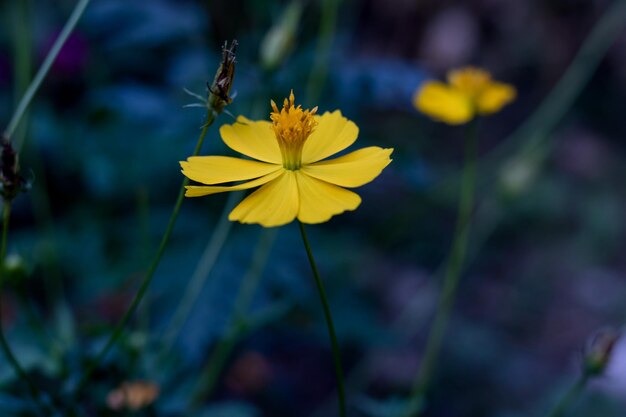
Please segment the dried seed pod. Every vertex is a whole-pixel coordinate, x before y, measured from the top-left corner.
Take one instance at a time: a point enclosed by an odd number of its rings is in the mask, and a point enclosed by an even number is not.
[[[208,92],[208,97],[207,106],[217,113],[221,113],[225,106],[231,103],[232,99],[230,95],[235,73],[236,54],[236,49],[238,45],[238,41],[232,40],[230,47],[225,41],[222,51],[222,60],[211,85],[207,84]]]

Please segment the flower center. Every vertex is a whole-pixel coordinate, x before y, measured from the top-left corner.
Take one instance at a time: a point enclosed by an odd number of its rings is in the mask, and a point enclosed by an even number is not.
[[[467,67],[458,70],[450,71],[448,74],[448,80],[451,85],[463,93],[474,99],[481,95],[491,82],[491,75],[486,71],[479,68],[471,67]]]
[[[295,106],[295,98],[292,90],[288,99],[284,100],[283,107],[280,111],[274,101],[270,101],[273,111],[270,115],[273,130],[280,148],[284,167],[290,170],[296,170],[300,168],[301,164],[302,151],[304,144],[316,126],[318,122],[313,118],[317,111],[317,106],[311,110],[302,110],[301,105]]]

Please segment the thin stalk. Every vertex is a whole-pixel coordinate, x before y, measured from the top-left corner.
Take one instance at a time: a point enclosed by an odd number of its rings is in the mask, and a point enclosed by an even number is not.
[[[171,320],[170,321],[164,334],[160,356],[165,358],[172,348],[199,297],[202,289],[206,284],[207,280],[232,229],[232,223],[227,216],[244,197],[244,192],[231,192],[219,217],[218,223],[208,241],[197,265]],[[256,117],[261,111],[265,103],[265,99],[258,99],[251,107],[250,114]],[[262,85],[269,81],[266,78],[268,73],[264,72]]]
[[[312,103],[318,102],[317,101],[326,81],[332,46],[335,35],[338,10],[340,0],[322,0],[321,20],[318,35],[317,46],[313,65],[308,82],[306,98]]]
[[[245,316],[250,306],[268,260],[278,230],[274,228],[263,232],[255,248],[250,268],[242,280],[233,309],[231,328],[224,337],[219,340],[213,352],[202,371],[192,397],[191,408],[197,407],[204,399],[208,398],[214,389],[221,373],[232,351],[246,329]]]
[[[143,187],[137,190],[137,221],[139,225],[137,238],[138,242],[138,258],[142,264],[149,262],[151,252],[150,237],[150,212],[148,192],[146,188]],[[150,327],[150,314],[151,308],[149,296],[148,294],[137,314],[138,318],[138,327],[143,334],[148,334]],[[147,347],[144,344],[142,351]]]
[[[330,309],[328,302],[326,293],[314,258],[312,252],[304,225],[299,220],[298,222],[302,238],[319,294],[323,307],[328,329],[329,336],[331,341],[332,351],[338,388],[339,410],[340,417],[347,417],[346,406],[343,370],[341,360],[341,354],[335,331]]]
[[[409,417],[416,414],[420,402],[428,391],[440,351],[454,302],[467,250],[467,244],[470,232],[470,221],[474,204],[474,199],[476,170],[477,144],[476,120],[468,125],[465,142],[465,159],[458,210],[455,235],[453,241],[452,251],[446,265],[443,287],[437,307],[434,320],[424,353],[420,370],[413,386],[409,403],[403,415]]]
[[[545,98],[514,132],[505,139],[496,147],[481,158],[480,178],[482,184],[498,178],[490,174],[503,158],[521,148],[520,154],[530,152],[552,138],[550,134],[557,126],[574,104],[589,82],[610,47],[621,33],[626,21],[626,0],[616,0],[607,9],[593,27],[565,72]],[[455,173],[443,179],[439,186],[444,187],[451,184],[457,174]]]
[[[110,336],[104,347],[92,362],[78,384],[74,394],[76,398],[84,388],[91,376],[105,356],[121,335],[125,326],[138,307],[141,301],[146,293],[166,247],[175,224],[184,198],[185,188],[189,183],[189,179],[185,178],[182,182],[175,205],[155,256],[141,284],[139,289],[128,308]],[[214,111],[209,110],[207,114],[207,120],[202,129],[192,156],[197,156],[199,153],[209,128],[214,122],[216,115]]]
[[[14,59],[15,95],[16,105],[18,105],[18,99],[22,96],[28,87],[31,77],[32,65],[31,5],[29,0],[21,0],[13,3],[14,11],[14,31],[15,36],[14,49]],[[16,141],[22,142],[26,133],[26,128],[28,116],[26,112],[23,117],[24,121],[22,128],[15,132]]]
[[[243,330],[240,323],[236,323],[229,331],[227,335],[219,340],[202,371],[190,403],[190,411],[197,409],[201,405],[203,400],[208,397],[213,390],[228,358],[230,353],[234,348]]]
[[[228,197],[215,230],[205,248],[201,257],[170,322],[165,332],[163,353],[164,351],[164,356],[169,352],[179,335],[193,308],[199,297],[209,275],[214,266],[232,227],[232,222],[228,220],[228,215],[241,200],[244,194],[237,192],[232,192]]]
[[[80,0],[76,5],[72,13],[52,47],[45,58],[42,64],[16,108],[4,133],[4,137],[11,138],[40,86],[58,55],[60,51],[77,24],[90,1],[91,0]],[[21,142],[16,144],[18,151],[24,143]]]
[[[589,380],[589,376],[584,372],[573,385],[569,388],[546,416],[549,417],[560,417],[564,416],[566,412],[580,395],[586,386]]]
[[[15,38],[14,47],[15,104],[17,106],[21,98],[27,89],[31,80],[32,66],[32,51],[33,47],[32,30],[32,5],[30,0],[21,0],[13,3],[14,11],[13,21]],[[50,335],[45,328],[40,314],[37,313],[29,297],[25,287],[22,287],[18,295],[27,316],[29,324],[36,329],[42,343],[49,344]],[[28,127],[28,110],[23,115],[21,125],[17,128],[14,134],[14,141],[18,143],[24,142]],[[39,210],[39,205],[35,205],[35,211]],[[49,291],[45,293],[56,294],[55,292]],[[44,177],[36,175],[39,180]],[[44,207],[48,206],[42,203]],[[45,280],[46,283],[50,280]]]
[[[18,361],[8,343],[6,339],[2,325],[2,290],[4,275],[4,261],[6,256],[7,244],[8,228],[11,210],[11,205],[10,201],[5,201],[3,206],[2,223],[2,234],[0,246],[0,346],[5,356],[17,375],[25,382],[28,387],[30,395],[39,408],[45,411],[49,411],[49,407],[44,404],[41,398],[41,393],[37,387],[29,377]]]

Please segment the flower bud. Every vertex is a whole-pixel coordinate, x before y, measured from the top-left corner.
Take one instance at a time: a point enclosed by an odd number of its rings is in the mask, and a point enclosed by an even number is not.
[[[2,272],[4,275],[4,279],[7,286],[14,287],[24,284],[29,271],[28,270],[28,266],[23,257],[18,254],[13,253],[7,255],[2,266]]]
[[[260,51],[260,60],[263,68],[270,71],[276,69],[286,58],[291,52],[295,44],[296,32],[299,23],[303,8],[302,4],[300,0],[293,0],[283,13],[276,24],[267,32],[261,44]]]
[[[19,157],[13,148],[11,143],[8,138],[4,137],[0,146],[0,194],[5,200],[10,201],[21,191],[25,191],[27,188],[27,183],[20,174]]]
[[[583,365],[584,369],[583,370],[586,375],[591,377],[603,374],[611,358],[614,347],[621,336],[621,332],[612,328],[607,328],[596,333],[588,342],[584,352]]]
[[[505,163],[500,171],[499,180],[499,188],[504,197],[509,198],[519,197],[532,187],[540,173],[541,167],[547,156],[548,152],[545,146],[530,152],[523,152],[513,157]]]

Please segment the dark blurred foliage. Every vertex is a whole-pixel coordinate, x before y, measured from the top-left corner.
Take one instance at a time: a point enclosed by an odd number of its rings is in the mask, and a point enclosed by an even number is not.
[[[229,112],[267,119],[270,99],[281,100],[292,88],[307,106],[320,105],[320,111],[339,109],[360,127],[359,144],[395,147],[394,161],[378,179],[358,191],[364,201],[358,210],[309,229],[334,314],[346,366],[351,415],[389,416],[408,392],[418,367],[440,285],[438,271],[450,248],[454,225],[458,175],[462,162],[462,130],[431,122],[412,109],[411,96],[424,78],[443,78],[447,69],[470,64],[483,66],[518,88],[519,99],[501,113],[481,121],[481,155],[489,154],[532,113],[563,73],[588,33],[611,2],[607,0],[473,0],[469,1],[349,0],[341,2],[327,79],[319,104],[305,98],[321,14],[319,2],[307,2],[297,32],[295,49],[273,74],[260,69],[260,41],[287,5],[286,1],[94,0],[53,67],[29,114],[21,167],[34,178],[32,190],[15,201],[10,232],[3,323],[18,357],[39,385],[59,394],[70,389],[126,309],[164,230],[182,177],[177,162],[190,155],[204,118],[203,110],[181,107],[193,101],[182,88],[203,94],[217,67],[223,40],[238,39],[240,45],[234,90],[238,93]],[[559,125],[532,153],[507,155],[488,171],[479,196],[468,262],[428,408],[428,416],[503,416],[541,415],[577,374],[585,341],[598,327],[622,326],[626,312],[626,273],[623,104],[626,99],[626,33],[622,33],[573,107]],[[144,380],[160,384],[160,396],[151,407],[135,415],[182,416],[200,371],[211,357],[217,341],[228,336],[232,307],[259,240],[266,232],[258,226],[235,225],[170,356],[161,357],[164,331],[216,225],[227,195],[186,201],[148,298],[124,336],[99,369],[83,400],[86,415],[124,415],[108,408],[107,395],[125,381]],[[250,310],[250,325],[236,342],[214,389],[195,416],[335,416],[332,361],[322,311],[294,224],[279,229]],[[75,2],[30,0],[30,21],[19,17],[17,2],[3,1],[0,34],[0,114],[6,123],[15,104],[14,35],[17,25],[25,25],[33,37],[33,72],[56,37]],[[571,416],[605,416],[625,413],[626,345],[618,343],[607,376],[592,386]],[[24,415],[23,390],[5,361],[0,361],[1,415]],[[202,154],[229,154],[213,127]],[[233,122],[225,113],[217,124]]]

